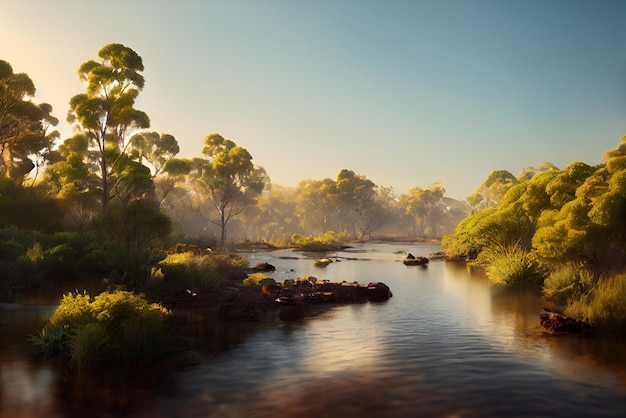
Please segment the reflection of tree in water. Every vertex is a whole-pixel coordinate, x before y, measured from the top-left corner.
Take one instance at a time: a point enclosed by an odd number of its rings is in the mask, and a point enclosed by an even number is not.
[[[542,307],[547,305],[546,301],[541,298],[541,291],[538,287],[528,286],[517,286],[513,287],[497,285],[491,286],[491,307],[492,315],[496,318],[501,317],[505,317],[508,323],[514,327],[515,334],[529,338],[533,338],[542,331],[539,320],[539,312]]]
[[[545,337],[553,352],[557,352],[562,357],[569,361],[565,364],[571,366],[573,362],[580,371],[581,375],[587,373],[589,369],[595,370],[599,368],[602,372],[616,373],[619,379],[619,384],[626,389],[626,340],[622,334],[614,335],[600,335],[585,338],[574,336],[565,335],[561,336],[551,336],[549,335]],[[569,373],[576,373],[576,370],[565,370]]]
[[[558,308],[542,298],[540,289],[532,286],[524,287],[510,287],[494,285],[491,290],[491,308],[494,318],[506,319],[508,323],[514,326],[514,333],[519,337],[517,341],[528,347],[544,346],[549,349],[549,360],[556,369],[567,375],[587,375],[594,372],[599,373],[605,372],[616,373],[622,385],[626,388],[626,340],[623,335],[597,335],[590,337],[582,337],[574,335],[552,335],[545,333],[539,322],[539,311],[545,306],[558,310]]]

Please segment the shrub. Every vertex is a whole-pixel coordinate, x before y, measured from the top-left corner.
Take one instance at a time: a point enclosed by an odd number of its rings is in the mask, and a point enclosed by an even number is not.
[[[251,273],[250,275],[249,273],[247,278],[243,280],[243,284],[246,285],[262,285],[262,282],[266,281],[267,280],[272,280],[275,285],[275,281],[267,276],[263,273]],[[264,283],[263,284],[268,284],[266,283],[268,282]]]
[[[551,271],[544,281],[543,288],[543,294],[546,298],[555,302],[561,305],[566,305],[571,300],[580,297],[586,289],[591,285],[593,277],[591,273],[578,264],[574,263],[570,263],[558,267],[556,270]]]
[[[122,367],[136,369],[148,367],[168,359],[175,347],[174,340],[168,321],[169,311],[157,304],[150,304],[143,296],[124,291],[103,292],[92,299],[88,294],[67,294],[41,331],[31,338],[39,353],[48,356],[63,355],[69,359],[71,364],[77,368],[99,369],[113,367]]]
[[[572,301],[565,309],[565,313],[570,316],[582,319],[594,324],[610,327],[623,327],[626,323],[626,274],[619,274],[600,281],[590,292]]]
[[[164,281],[172,286],[174,292],[180,292],[189,289],[196,291],[217,289],[221,283],[223,279],[234,277],[244,277],[243,268],[247,266],[248,262],[244,257],[221,254],[197,254],[191,251],[181,253],[169,254],[159,263],[159,267],[164,277]]]
[[[293,234],[291,238],[290,245],[293,246],[302,251],[307,251],[318,252],[338,250],[343,248],[341,240],[337,238],[334,231],[326,231],[323,236],[313,237],[305,237],[300,234]]]

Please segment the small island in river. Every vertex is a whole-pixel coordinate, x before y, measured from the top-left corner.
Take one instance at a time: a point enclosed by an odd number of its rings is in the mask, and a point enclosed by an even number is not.
[[[365,284],[342,282],[331,282],[310,276],[298,279],[287,279],[280,284],[269,278],[264,278],[256,284],[246,284],[239,282],[233,282],[218,291],[209,291],[184,295],[175,302],[176,307],[191,307],[214,308],[221,319],[239,319],[256,320],[269,313],[276,313],[281,320],[293,320],[318,315],[331,307],[345,304],[386,301],[393,295],[386,284],[379,282]]]

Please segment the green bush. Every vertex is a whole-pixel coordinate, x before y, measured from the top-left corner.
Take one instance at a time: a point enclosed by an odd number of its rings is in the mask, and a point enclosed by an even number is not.
[[[164,281],[172,286],[174,292],[180,292],[190,289],[195,291],[210,290],[217,289],[220,285],[223,279],[235,277],[246,277],[243,273],[243,268],[247,267],[248,263],[244,257],[221,254],[198,254],[191,251],[181,253],[169,254],[159,263],[159,267],[164,277]]]
[[[589,292],[572,301],[565,309],[565,313],[570,316],[585,320],[596,325],[619,328],[623,328],[626,324],[626,274],[618,274],[602,280]]]
[[[175,348],[175,342],[168,323],[169,311],[157,304],[151,304],[141,295],[125,291],[103,292],[93,298],[86,294],[67,294],[41,331],[31,338],[39,353],[48,356],[62,355],[69,359],[71,364],[77,368],[97,369],[115,367],[138,369],[149,367],[169,359]]]
[[[550,272],[543,283],[543,294],[546,298],[555,302],[561,305],[565,305],[571,300],[580,297],[583,293],[591,284],[593,280],[593,275],[577,263],[569,263],[561,266]]]
[[[290,245],[302,251],[320,252],[338,250],[344,247],[340,239],[336,237],[335,231],[327,231],[324,235],[316,237],[305,237],[300,234],[293,234],[291,238]]]

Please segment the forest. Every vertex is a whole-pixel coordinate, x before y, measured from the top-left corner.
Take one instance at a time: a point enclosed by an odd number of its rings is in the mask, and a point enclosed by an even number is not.
[[[134,105],[145,84],[142,59],[135,51],[121,44],[109,44],[100,49],[97,59],[84,62],[77,70],[86,90],[70,98],[67,119],[73,129],[73,136],[62,139],[54,128],[58,123],[50,104],[34,102],[36,90],[33,80],[25,73],[16,73],[8,62],[0,61],[0,219],[3,246],[0,260],[7,265],[0,283],[0,294],[10,295],[12,288],[33,285],[42,278],[68,279],[81,274],[107,275],[123,284],[143,285],[158,252],[177,243],[192,243],[216,249],[235,243],[261,243],[281,247],[289,246],[292,236],[332,236],[339,240],[406,239],[437,239],[450,232],[471,210],[467,203],[446,197],[443,185],[438,183],[425,188],[415,187],[398,197],[391,186],[377,185],[364,175],[343,168],[335,177],[320,180],[304,179],[295,187],[283,187],[272,183],[264,168],[255,164],[249,150],[214,132],[198,140],[198,158],[178,158],[179,146],[174,134],[150,131],[150,117]]]
[[[246,261],[228,253],[227,246],[254,243],[283,248],[310,237],[326,237],[341,242],[360,240],[442,240],[442,248],[449,259],[460,259],[484,268],[492,281],[506,285],[529,285],[541,287],[546,297],[565,307],[568,314],[596,323],[621,326],[626,320],[626,135],[618,147],[605,153],[603,163],[596,166],[574,161],[562,170],[549,163],[524,169],[517,177],[505,170],[494,170],[465,202],[446,197],[444,185],[438,183],[397,195],[391,186],[380,185],[349,169],[342,169],[334,178],[304,179],[294,188],[273,184],[263,167],[256,164],[247,149],[215,132],[198,139],[198,157],[180,159],[178,142],[173,134],[150,131],[150,117],[134,105],[144,86],[142,59],[135,51],[121,44],[109,44],[99,50],[97,59],[85,61],[77,70],[86,90],[70,98],[67,120],[73,128],[73,136],[62,139],[54,127],[59,123],[50,104],[34,102],[36,87],[26,73],[15,73],[9,62],[0,60],[0,266],[0,301],[10,301],[16,290],[88,278],[104,279],[110,286],[149,294],[153,300],[164,301],[170,295],[194,289],[216,289],[222,276],[246,265]],[[67,295],[65,309],[120,303],[143,304],[131,292],[94,298]],[[211,249],[211,255],[170,251],[173,247],[190,244]],[[54,334],[40,335],[39,343],[54,341]],[[65,325],[63,316],[54,320]]]

